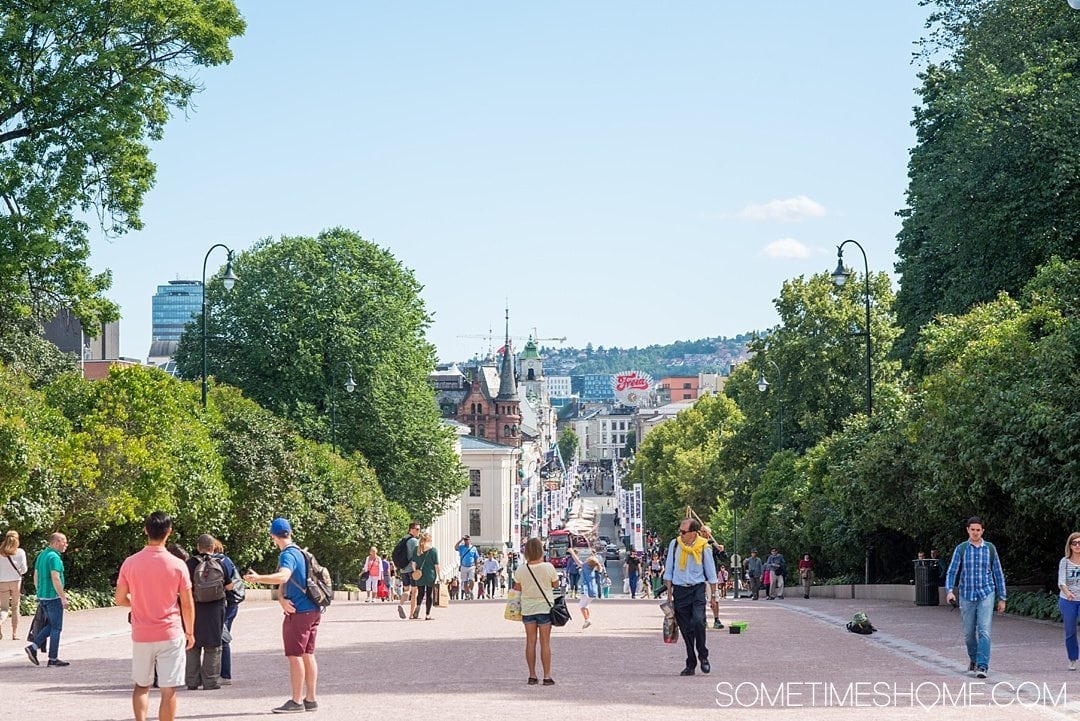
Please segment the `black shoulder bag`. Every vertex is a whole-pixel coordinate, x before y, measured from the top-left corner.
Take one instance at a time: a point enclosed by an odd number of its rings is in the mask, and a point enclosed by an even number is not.
[[[549,600],[545,591],[538,582],[528,563],[526,568],[545,600],[549,604],[552,625],[559,627],[565,626],[571,619],[570,613],[565,601],[565,596],[561,595],[556,598],[554,603]]]

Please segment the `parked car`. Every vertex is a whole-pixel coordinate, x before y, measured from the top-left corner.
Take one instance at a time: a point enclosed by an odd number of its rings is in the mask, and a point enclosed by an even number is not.
[[[608,543],[605,550],[604,555],[605,562],[609,560],[620,560],[620,552],[618,546],[612,543]]]

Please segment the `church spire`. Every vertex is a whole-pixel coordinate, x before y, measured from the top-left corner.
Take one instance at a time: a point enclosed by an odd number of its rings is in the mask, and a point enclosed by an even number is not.
[[[500,384],[499,388],[498,399],[503,400],[517,399],[517,395],[516,382],[514,372],[514,368],[509,330],[509,312],[507,306],[505,311],[506,317],[506,337],[500,375]]]

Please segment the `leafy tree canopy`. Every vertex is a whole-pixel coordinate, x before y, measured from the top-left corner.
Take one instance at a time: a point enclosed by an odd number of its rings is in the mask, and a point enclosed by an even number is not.
[[[217,281],[207,286],[209,371],[220,381],[238,387],[263,407],[291,421],[304,436],[327,443],[333,439],[335,422],[337,445],[346,452],[359,451],[367,459],[389,497],[399,500],[422,524],[430,521],[468,484],[453,447],[454,433],[442,423],[427,377],[435,365],[434,347],[423,336],[430,322],[414,275],[387,251],[345,229],[335,228],[313,237],[286,237],[264,240],[234,259],[233,266],[241,281],[229,292]],[[201,374],[200,320],[196,319],[182,339],[176,358],[184,378],[197,378]],[[356,385],[351,393],[344,388],[350,373]]]
[[[7,0],[0,14],[0,294],[6,315],[48,315],[59,305],[69,306],[88,328],[117,317],[116,306],[101,296],[111,283],[109,273],[93,274],[89,266],[88,226],[81,216],[94,208],[105,231],[114,235],[143,226],[139,214],[144,194],[152,187],[155,171],[146,142],[160,139],[172,109],[185,108],[198,87],[193,68],[228,63],[231,57],[228,41],[244,32],[245,24],[231,0]]]
[[[1080,86],[1075,80],[1080,49],[1080,14],[1060,0],[935,0],[930,25],[932,32],[924,42],[924,56],[930,63],[921,75],[921,106],[914,111],[917,144],[910,154],[907,206],[899,213],[903,220],[897,247],[902,285],[897,298],[898,319],[906,334],[899,348],[906,357],[912,351],[919,329],[939,313],[962,314],[974,304],[993,300],[1001,290],[1016,298],[1037,267],[1055,254],[1065,258],[1080,257]]]

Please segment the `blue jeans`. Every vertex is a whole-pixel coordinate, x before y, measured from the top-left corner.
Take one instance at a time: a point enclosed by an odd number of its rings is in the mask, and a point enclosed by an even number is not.
[[[577,593],[579,589],[580,577],[580,572],[569,572],[568,575],[568,586],[570,592]]]
[[[45,625],[40,629],[33,642],[36,648],[41,648],[48,639],[48,654],[50,660],[56,660],[58,656],[58,646],[63,624],[64,609],[60,598],[39,600],[45,611],[47,620]]]
[[[1077,661],[1080,656],[1080,649],[1077,638],[1077,621],[1080,610],[1080,600],[1070,601],[1059,596],[1059,607],[1063,620],[1065,645],[1069,661]]]
[[[231,652],[230,643],[223,643],[222,648],[221,671],[220,675],[222,679],[232,679],[231,666]],[[236,617],[239,609],[239,604],[232,604],[226,606],[224,625],[231,635],[232,624]]]
[[[969,660],[974,661],[977,667],[988,668],[991,648],[991,625],[996,598],[992,593],[978,601],[960,600],[960,610]]]
[[[630,573],[628,576],[628,581],[632,599],[635,598],[637,592],[639,577],[639,573]]]

